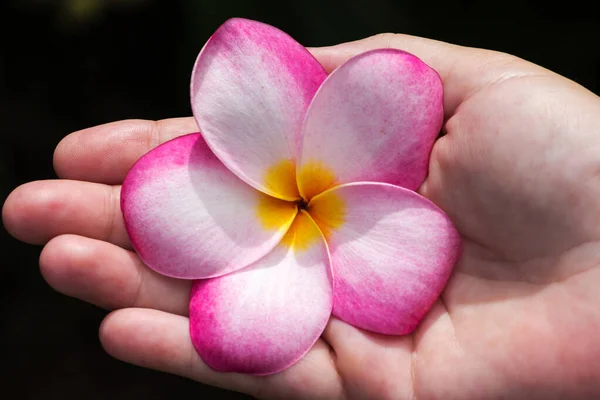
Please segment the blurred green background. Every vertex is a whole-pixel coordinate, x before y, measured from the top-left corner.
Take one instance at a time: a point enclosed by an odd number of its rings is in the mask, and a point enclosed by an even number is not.
[[[89,126],[127,118],[157,119],[190,115],[188,87],[191,69],[198,52],[211,33],[226,19],[235,16],[260,20],[279,27],[307,46],[331,45],[383,32],[399,32],[428,37],[459,44],[506,51],[547,67],[584,85],[596,93],[600,93],[600,31],[596,14],[591,7],[573,3],[539,7],[522,0],[513,4],[469,1],[350,0],[278,2],[249,0],[193,1],[123,0],[3,0],[0,6],[0,197],[4,199],[15,186],[31,180],[55,178],[52,168],[52,149],[67,133]],[[36,266],[41,248],[18,243],[0,227],[1,273],[0,305],[1,309],[0,351],[3,368],[0,396],[6,399],[162,399],[191,395],[197,398],[247,398],[240,395],[207,387],[176,377],[123,364],[104,354],[97,338],[97,330],[105,311],[55,293],[43,281]]]

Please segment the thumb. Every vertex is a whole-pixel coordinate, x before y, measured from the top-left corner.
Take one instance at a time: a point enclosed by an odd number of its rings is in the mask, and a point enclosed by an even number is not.
[[[434,40],[401,34],[384,33],[360,40],[327,47],[309,48],[310,52],[315,56],[329,73],[350,58],[365,51],[380,48],[393,48],[403,50],[413,54],[437,71],[441,78],[444,86],[444,106],[446,118],[450,117],[461,103],[481,89],[491,84],[518,77],[549,72],[541,67],[508,54],[495,51],[465,47]]]

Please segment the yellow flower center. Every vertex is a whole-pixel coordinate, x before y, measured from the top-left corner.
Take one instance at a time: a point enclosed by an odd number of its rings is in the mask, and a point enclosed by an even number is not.
[[[283,200],[294,201],[301,198],[296,180],[296,166],[289,160],[282,160],[282,161],[270,167],[267,171],[264,178],[264,184],[265,188],[271,191],[273,196]]]
[[[256,213],[263,227],[267,229],[280,229],[282,225],[288,225],[291,208],[295,210],[294,219],[281,243],[299,250],[306,250],[322,236],[327,240],[335,230],[343,225],[346,213],[346,207],[342,198],[329,189],[335,186],[335,176],[332,170],[320,162],[310,162],[303,165],[296,175],[296,166],[290,160],[284,160],[269,168],[264,177],[264,184],[274,197],[263,196],[257,204]],[[315,223],[320,230],[314,229]]]

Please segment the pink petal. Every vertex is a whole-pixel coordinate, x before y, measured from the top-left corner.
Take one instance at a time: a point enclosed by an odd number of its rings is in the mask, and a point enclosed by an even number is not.
[[[283,370],[298,361],[312,346],[322,333],[330,316],[333,298],[329,256],[326,245],[313,221],[303,211],[297,218],[283,242],[266,256],[251,266],[237,272],[217,278],[194,282],[190,305],[190,330],[193,343],[199,354],[210,367],[218,371],[248,373],[261,375],[274,373]],[[292,244],[296,235],[301,245]],[[306,240],[307,236],[311,239],[309,246]]]
[[[189,134],[167,142],[143,156],[132,168],[125,179],[121,193],[121,206],[128,233],[135,249],[148,266],[162,274],[175,277],[192,279],[216,276],[236,270],[252,263],[266,254],[275,247],[290,226],[297,211],[293,204],[272,198],[252,188],[229,171],[214,155],[207,146],[200,134]]]
[[[271,26],[258,22],[238,18],[228,20],[214,33],[200,53],[193,71],[191,87],[191,99],[194,116],[208,144],[220,160],[233,172],[252,186],[277,197],[290,200],[299,198],[295,182],[295,172],[293,164],[300,146],[301,125],[311,99],[326,76],[326,72],[318,62],[306,49],[285,33]]]
[[[309,212],[326,235],[331,255],[335,286],[333,314],[348,323],[361,328],[385,334],[406,334],[412,332],[440,294],[460,254],[460,238],[447,216],[430,201],[414,192],[394,185],[375,183],[354,183],[336,187],[314,198],[309,205]]]
[[[403,51],[392,49],[381,49],[364,53],[349,60],[330,75],[315,96],[309,109],[305,123],[301,161],[299,166],[300,190],[306,198],[336,184],[360,181],[373,181],[389,183],[412,189],[418,188],[426,176],[430,151],[443,123],[442,84],[437,73],[416,57]],[[302,180],[302,170],[318,164],[331,175],[330,181],[322,183],[322,188],[315,188],[313,175]]]

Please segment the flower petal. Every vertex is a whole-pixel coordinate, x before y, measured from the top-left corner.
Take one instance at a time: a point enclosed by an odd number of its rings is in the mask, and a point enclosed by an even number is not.
[[[209,146],[221,161],[233,172],[252,186],[276,197],[288,200],[299,199],[295,178],[295,163],[301,140],[301,126],[308,106],[314,94],[326,76],[326,72],[318,62],[306,49],[285,33],[271,26],[255,21],[235,18],[227,21],[214,33],[202,50],[194,67],[191,86],[191,99],[194,116]]]
[[[364,182],[342,185],[329,190],[314,198],[309,205],[308,211],[326,235],[331,255],[335,286],[333,314],[348,323],[361,328],[385,334],[404,334],[412,332],[440,294],[460,253],[460,238],[447,216],[430,201],[414,192],[394,185]]]
[[[329,257],[326,245],[317,227],[303,210],[297,217],[285,238],[272,252],[251,266],[237,272],[217,278],[194,282],[190,304],[190,330],[193,343],[199,354],[210,367],[218,371],[248,373],[260,375],[275,373],[290,366],[301,358],[312,346],[322,333],[330,316],[333,296]],[[310,245],[305,241],[311,237]]]
[[[273,198],[252,188],[229,171],[212,153],[200,134],[189,134],[165,143],[143,156],[132,168],[126,178],[121,191],[121,206],[128,233],[135,249],[148,266],[162,274],[179,278],[195,279],[221,275],[246,266],[261,258],[276,246],[291,224],[297,211],[294,204]]]
[[[367,52],[354,57],[330,74],[315,96],[308,111],[303,130],[304,134],[301,161],[298,166],[300,192],[307,199],[333,185],[359,181],[373,181],[389,183],[412,189],[418,188],[426,176],[430,151],[443,123],[442,84],[437,73],[416,57],[403,51],[392,49],[381,49]]]

